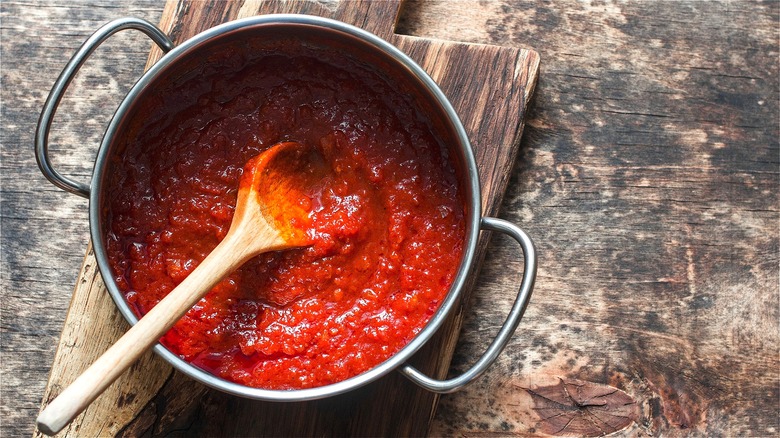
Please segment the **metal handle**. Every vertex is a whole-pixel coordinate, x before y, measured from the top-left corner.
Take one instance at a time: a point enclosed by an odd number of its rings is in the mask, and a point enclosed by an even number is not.
[[[517,297],[507,318],[493,341],[482,356],[468,371],[457,377],[447,380],[439,380],[428,377],[413,367],[407,364],[400,368],[401,373],[418,385],[430,391],[440,393],[450,393],[460,389],[480,376],[496,359],[508,342],[516,329],[525,311],[533,289],[537,269],[535,248],[533,242],[523,230],[511,223],[501,219],[487,217],[483,217],[481,221],[481,229],[497,231],[504,233],[515,239],[520,245],[524,256],[524,268],[522,282]]]
[[[69,61],[55,83],[45,103],[39,119],[35,139],[35,148],[36,158],[39,167],[46,178],[59,188],[83,197],[89,197],[89,185],[74,181],[62,175],[53,168],[50,161],[48,151],[48,138],[52,120],[67,87],[86,60],[102,42],[112,35],[122,30],[129,29],[139,30],[148,36],[166,53],[175,47],[173,43],[161,30],[147,21],[137,18],[128,17],[112,21],[103,26],[87,39]]]

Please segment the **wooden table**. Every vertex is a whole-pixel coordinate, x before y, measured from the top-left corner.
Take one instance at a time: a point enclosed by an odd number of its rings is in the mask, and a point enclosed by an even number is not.
[[[780,78],[778,35],[780,2],[681,1],[667,2],[410,2],[404,9],[397,33],[463,41],[532,48],[542,55],[541,72],[518,160],[503,204],[502,217],[522,225],[536,241],[540,256],[538,284],[524,322],[497,364],[475,384],[458,393],[441,397],[430,435],[601,434],[621,429],[621,434],[780,435],[779,316],[780,302],[779,157]],[[164,4],[155,1],[21,2],[5,0],[2,7],[2,123],[0,135],[1,262],[2,436],[30,436],[72,290],[88,239],[86,201],[55,189],[39,175],[32,152],[32,136],[43,99],[69,56],[96,27],[113,18],[132,14],[157,23]],[[120,34],[100,49],[78,79],[57,117],[53,153],[63,172],[85,181],[103,129],[117,102],[142,70],[150,44],[140,36]],[[452,372],[465,369],[494,335],[502,316],[495,308],[508,308],[515,292],[516,246],[507,239],[493,239],[456,352]]]

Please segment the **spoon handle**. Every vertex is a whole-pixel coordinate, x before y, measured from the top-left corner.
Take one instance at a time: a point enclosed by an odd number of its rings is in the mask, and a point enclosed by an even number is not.
[[[255,254],[244,239],[229,232],[227,237],[173,290],[134,325],[125,334],[49,404],[40,414],[37,419],[37,426],[40,431],[48,435],[56,434],[69,423],[94,400],[164,334],[196,303],[221,280]]]
[[[228,274],[256,255],[268,251],[285,249],[309,244],[306,234],[287,222],[296,222],[300,217],[283,213],[288,210],[303,211],[298,205],[286,200],[298,187],[287,178],[300,174],[308,161],[300,159],[305,145],[293,142],[282,142],[270,148],[247,163],[239,183],[236,206],[228,233],[215,249],[184,280],[156,305],[42,411],[37,418],[38,430],[49,435],[56,434],[81,412],[182,317],[194,305]]]

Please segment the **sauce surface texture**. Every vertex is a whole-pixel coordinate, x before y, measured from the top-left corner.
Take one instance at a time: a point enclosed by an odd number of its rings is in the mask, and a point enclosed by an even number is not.
[[[189,274],[226,234],[232,217],[240,175],[246,161],[280,141],[296,141],[316,147],[333,172],[310,194],[313,246],[257,256],[221,282],[161,339],[166,347],[189,362],[229,381],[267,389],[299,389],[331,384],[365,372],[399,351],[422,329],[444,299],[459,267],[465,236],[464,208],[455,172],[445,149],[408,95],[373,70],[340,55],[316,53],[302,47],[291,55],[267,54],[249,59],[240,53],[222,52],[218,70],[207,65],[187,78],[173,80],[145,100],[133,126],[120,141],[119,154],[113,155],[104,205],[107,253],[117,284],[136,313],[142,316]]]

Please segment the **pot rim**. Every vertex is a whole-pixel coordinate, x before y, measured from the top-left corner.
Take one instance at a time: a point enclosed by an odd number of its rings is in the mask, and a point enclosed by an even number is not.
[[[274,390],[251,387],[225,380],[195,366],[176,355],[159,343],[152,349],[175,368],[192,378],[213,388],[246,398],[271,401],[306,401],[342,394],[376,380],[402,365],[432,337],[448,316],[459,299],[474,262],[477,240],[479,235],[482,205],[478,172],[471,144],[460,119],[449,101],[436,83],[414,60],[393,45],[370,32],[342,22],[322,17],[294,14],[270,14],[236,20],[214,27],[196,35],[172,49],[157,62],[136,82],[118,107],[103,137],[97,156],[90,186],[89,205],[90,230],[95,256],[107,290],[124,318],[133,326],[138,320],[115,283],[109,264],[101,226],[100,201],[101,192],[99,188],[106,165],[110,145],[125,115],[135,101],[150,83],[154,82],[165,69],[202,44],[231,33],[244,31],[249,28],[276,25],[311,26],[327,29],[358,38],[408,72],[412,78],[424,87],[455,133],[464,170],[460,177],[469,179],[464,182],[466,210],[466,232],[464,250],[459,268],[447,294],[438,309],[419,333],[404,347],[385,361],[358,375],[339,382],[319,387],[289,390]]]

